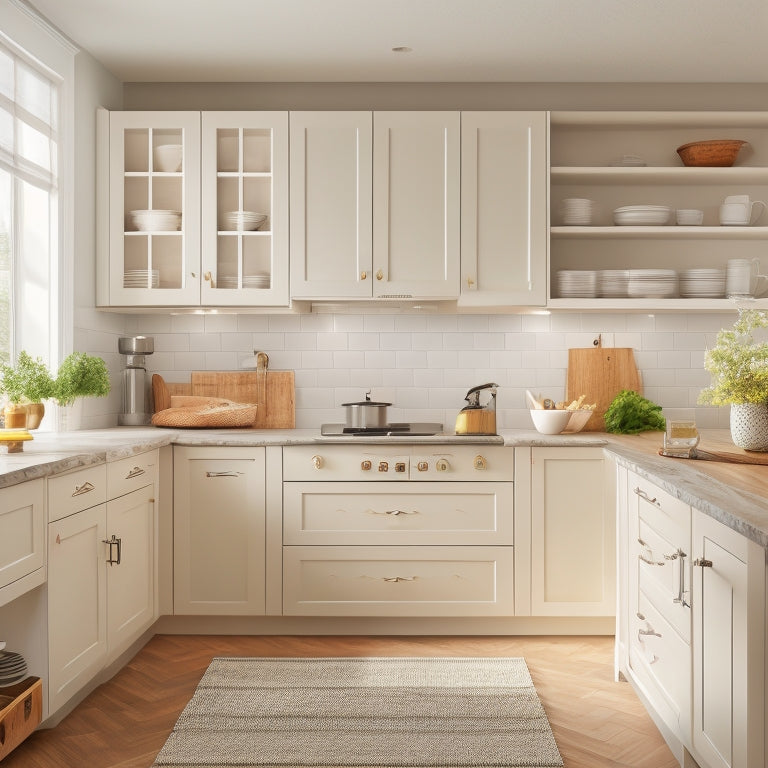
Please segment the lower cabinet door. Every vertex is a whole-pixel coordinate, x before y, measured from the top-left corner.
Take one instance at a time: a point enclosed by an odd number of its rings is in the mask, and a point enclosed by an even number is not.
[[[106,658],[106,576],[103,553],[104,549],[106,511],[104,503],[48,524],[48,596],[49,646],[49,709],[52,714],[101,669]]]
[[[154,486],[148,486],[107,502],[107,538],[110,542],[107,546],[107,604],[108,648],[110,656],[124,649],[150,626],[155,617],[154,554],[155,524]]]
[[[283,548],[284,615],[360,616],[512,616],[514,612],[513,547],[376,547],[288,546]]]

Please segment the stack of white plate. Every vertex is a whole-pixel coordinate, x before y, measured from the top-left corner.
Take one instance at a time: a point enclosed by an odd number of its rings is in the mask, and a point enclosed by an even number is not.
[[[4,651],[0,653],[0,687],[9,686],[25,678],[27,674],[27,665],[24,658],[19,654],[14,652]]]
[[[561,270],[556,273],[558,295],[562,298],[593,298],[597,296],[597,272],[586,270]]]
[[[680,296],[686,298],[721,298],[725,296],[725,285],[726,281],[725,270],[701,268],[699,269],[690,269],[683,271],[680,275]]]
[[[646,162],[639,156],[628,154],[622,155],[622,157],[611,162],[611,166],[628,167],[641,167],[646,166]]]
[[[154,288],[159,288],[159,270],[133,269],[124,271],[123,287],[128,288],[145,288],[149,287]]]
[[[181,223],[182,213],[178,210],[134,210],[129,212],[131,222],[138,231],[154,232],[178,231],[181,227]]]
[[[569,198],[562,201],[562,209],[563,223],[566,225],[587,225],[591,224],[594,207],[594,203],[591,199],[573,198]]]
[[[601,270],[598,274],[598,292],[600,297],[609,298],[619,298],[626,297],[628,292],[629,276],[629,270]]]
[[[242,288],[263,289],[270,287],[270,275],[263,273],[254,275],[244,275],[242,279]],[[239,288],[237,277],[224,276],[219,278],[218,287],[224,289],[235,289]]]
[[[645,205],[637,205],[635,206],[626,206],[618,208],[614,210],[614,224],[621,226],[659,226],[668,224],[673,210],[667,206]]]
[[[675,270],[653,269],[634,269],[629,271],[628,296],[634,298],[675,298],[678,294],[678,277]]]
[[[220,225],[222,230],[233,231],[250,231],[259,229],[265,223],[268,218],[266,214],[249,211],[231,211],[222,213]]]

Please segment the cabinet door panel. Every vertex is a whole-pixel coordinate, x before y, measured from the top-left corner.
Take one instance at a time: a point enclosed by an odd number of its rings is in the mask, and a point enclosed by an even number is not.
[[[372,296],[372,112],[290,112],[291,295],[298,298],[331,297],[363,298]]]
[[[374,296],[412,296],[454,298],[458,297],[460,232],[460,116],[458,112],[375,112],[374,117]]]
[[[3,588],[43,567],[45,563],[45,534],[44,499],[45,481],[41,479],[6,488],[0,491],[0,604],[4,603]]]

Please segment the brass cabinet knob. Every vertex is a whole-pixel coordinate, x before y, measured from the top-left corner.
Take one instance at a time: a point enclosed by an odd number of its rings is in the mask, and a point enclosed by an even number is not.
[[[467,276],[467,284],[468,288],[473,288],[475,285],[475,280],[471,277]]]
[[[388,472],[389,468],[389,466],[388,462],[384,461],[380,461],[378,467],[378,471],[381,472]]]
[[[383,276],[383,272],[380,268],[376,273],[376,279],[380,281],[383,280],[384,274]]]
[[[419,461],[417,464],[417,468],[419,472],[421,472],[428,471],[429,467],[429,465],[427,461]]]
[[[361,463],[361,468],[363,471],[367,471],[371,470],[372,466],[372,462],[369,460],[363,460]]]
[[[321,469],[324,465],[324,461],[322,457],[318,455],[314,455],[311,460],[312,464],[315,469]]]
[[[450,466],[448,460],[444,458],[440,458],[435,462],[435,467],[438,472],[443,472],[448,471]]]
[[[362,271],[360,277],[361,280],[366,280],[367,278],[367,273],[366,271]]]
[[[487,460],[482,455],[478,455],[474,458],[473,465],[475,470],[487,470]]]

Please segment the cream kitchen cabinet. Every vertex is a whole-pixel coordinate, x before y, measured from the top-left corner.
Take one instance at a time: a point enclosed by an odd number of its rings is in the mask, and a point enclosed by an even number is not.
[[[49,512],[48,539],[49,711],[53,713],[149,628],[156,617],[155,564],[155,511],[157,452],[153,451],[108,465],[98,465],[48,479],[48,500]]]
[[[288,175],[287,112],[112,112],[98,110],[99,209],[97,213],[101,257],[97,264],[97,305],[106,307],[167,306],[284,306],[288,305]],[[180,165],[165,165],[163,154],[171,146],[183,147]],[[237,212],[260,213],[268,217],[258,227],[237,217]],[[136,211],[153,211],[154,220],[137,222]],[[180,224],[166,215],[167,211],[181,213]]]
[[[43,583],[46,579],[45,552],[45,480],[39,479],[0,489],[0,606],[4,605]]]
[[[547,197],[547,112],[461,112],[461,223],[461,289],[458,305],[463,307],[546,305],[547,295],[548,224]]]
[[[615,513],[612,489],[614,484],[601,448],[581,447],[534,447],[515,449],[515,483],[517,615],[546,616],[613,616],[615,612]]]
[[[456,112],[291,112],[291,296],[300,299],[365,298],[457,298],[459,291],[460,206],[460,114]]]
[[[211,448],[174,446],[174,614],[256,615],[265,613],[265,534],[265,448],[215,447]]]

